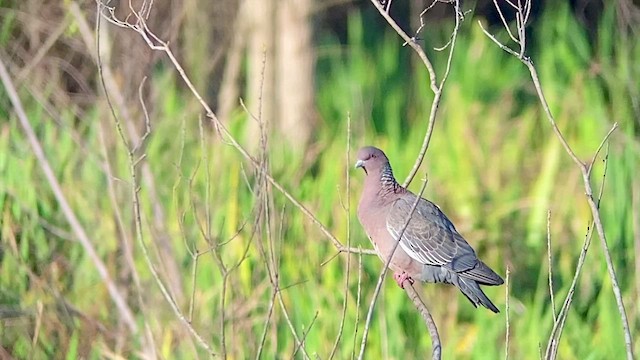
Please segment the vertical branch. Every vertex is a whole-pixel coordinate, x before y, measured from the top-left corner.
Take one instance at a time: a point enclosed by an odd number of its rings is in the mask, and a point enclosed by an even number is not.
[[[505,336],[505,360],[509,360],[510,336],[510,269],[508,265],[506,270],[505,291],[505,301],[506,305],[505,314],[506,329]]]
[[[358,280],[357,285],[356,308],[356,315],[354,328],[353,345],[351,359],[354,359],[357,345],[357,338],[360,316],[360,306],[361,300],[362,268],[363,267],[362,260],[362,254],[360,253],[358,257],[359,262],[358,265]]]
[[[517,25],[519,37],[519,52],[500,42],[495,36],[490,33],[479,23],[485,35],[503,50],[519,59],[528,69],[541,106],[554,133],[567,153],[581,173],[587,202],[591,211],[594,224],[600,240],[609,276],[612,283],[612,287],[623,329],[627,360],[634,359],[633,350],[633,341],[622,295],[611,255],[608,247],[607,240],[599,210],[599,201],[594,200],[593,192],[590,180],[590,175],[593,162],[586,164],[580,160],[566,140],[558,127],[544,94],[536,67],[531,59],[525,55],[526,49],[525,29],[531,8],[531,0],[525,0],[523,5],[520,0],[516,4],[508,2],[517,12]],[[594,156],[594,160],[604,144],[617,127],[616,122],[603,139]]]
[[[442,347],[441,342],[436,324],[426,305],[415,290],[412,283],[406,280],[403,284],[405,291],[418,310],[427,326],[431,338],[432,346],[432,359],[441,359]]]
[[[444,86],[450,72],[458,32],[464,14],[460,11],[460,2],[456,0],[452,1],[455,15],[455,25],[449,42],[439,50],[449,49],[445,71],[439,84],[436,73],[430,60],[422,48],[416,41],[416,37],[410,37],[396,22],[389,14],[390,2],[386,8],[376,0],[370,0],[381,15],[396,32],[419,56],[428,72],[431,89],[434,94],[427,127],[422,145],[413,167],[402,186],[407,187],[415,176],[423,161],[431,139]],[[439,359],[441,355],[441,346],[437,328],[427,308],[408,281],[403,284],[408,295],[413,301],[423,317],[431,335],[433,354],[433,359]],[[391,260],[399,243],[397,242],[381,273],[368,311],[360,352],[359,359],[363,359],[373,309]],[[417,199],[399,236],[400,239],[409,222],[417,204]],[[420,15],[421,25],[417,32],[423,29],[422,16],[432,7],[427,7]],[[426,180],[417,198],[421,197],[426,185]]]
[[[148,268],[157,284],[163,296],[177,317],[203,348],[211,355],[215,355],[212,348],[204,339],[193,327],[191,323],[181,311],[168,289],[160,278],[159,272],[151,260],[146,243],[144,239],[142,228],[142,216],[140,208],[140,200],[139,193],[141,189],[138,184],[136,172],[136,168],[139,163],[145,159],[145,153],[136,159],[135,151],[141,147],[143,143],[140,143],[134,147],[130,147],[114,108],[109,100],[108,104],[115,122],[117,130],[121,140],[127,151],[131,181],[131,195],[133,206],[136,237],[141,249]],[[102,73],[100,59],[99,62],[99,72],[103,87],[106,87]],[[150,130],[148,126],[145,133],[140,139],[144,140],[148,137]],[[98,14],[102,13],[103,5],[98,2],[97,9]],[[142,108],[146,119],[149,117],[144,106]],[[97,31],[99,31],[99,20],[97,20]]]
[[[269,246],[269,254],[264,248],[261,241],[257,241],[257,247],[263,258],[272,288],[272,302],[265,324],[261,342],[258,351],[259,356],[262,353],[266,336],[266,332],[272,315],[273,299],[277,298],[285,319],[288,325],[296,345],[294,355],[300,350],[306,360],[310,358],[304,345],[304,340],[308,332],[303,334],[302,340],[298,335],[296,330],[285,306],[279,281],[279,273],[277,269],[278,265],[275,255],[274,244],[271,233],[271,228],[269,195],[270,189],[269,187],[270,181],[268,165],[267,142],[266,126],[262,117],[262,88],[264,81],[266,66],[266,53],[263,53],[262,70],[261,74],[260,90],[258,98],[258,111],[256,116],[247,109],[241,100],[241,104],[249,117],[258,123],[260,140],[260,154],[255,165],[256,166],[258,189],[257,188],[258,206],[259,212],[263,214],[264,220],[256,221],[256,227],[264,228]]]
[[[573,297],[575,293],[575,289],[585,261],[587,252],[591,242],[594,226],[594,221],[591,221],[590,225],[588,226],[586,235],[571,284],[566,298],[555,321],[550,335],[545,353],[545,359],[555,359],[557,353],[559,341],[562,334],[569,309],[572,303]],[[608,147],[607,152],[603,160],[604,168],[602,180],[598,196],[598,203],[600,203],[600,199],[602,198],[608,165]]]
[[[346,235],[347,239],[347,247],[351,247],[351,211],[351,190],[350,176],[352,168],[350,155],[351,151],[351,118],[350,114],[347,114],[347,139],[345,175],[346,175],[346,206],[342,205],[346,213],[347,221]],[[347,305],[349,294],[350,271],[351,265],[351,253],[347,253],[345,284],[344,289],[344,298],[343,300],[341,317],[338,334],[335,341],[329,357],[329,359],[333,359],[337,350],[343,332],[346,315]]]

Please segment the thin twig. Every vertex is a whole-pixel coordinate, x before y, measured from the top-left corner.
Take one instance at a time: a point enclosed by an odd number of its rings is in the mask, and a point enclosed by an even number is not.
[[[593,166],[600,152],[605,144],[609,139],[611,135],[618,127],[618,123],[616,122],[615,122],[609,131],[605,136],[596,150],[592,159],[588,167],[587,176],[590,176],[593,168]]]
[[[361,298],[362,290],[361,292],[362,278],[362,270],[363,266],[362,259],[362,254],[358,254],[358,261],[359,259],[358,268],[358,278],[356,300],[356,314],[354,327],[353,344],[351,356],[351,359],[354,359],[356,350],[360,316],[360,308]]]
[[[263,332],[262,333],[260,343],[256,355],[256,360],[262,359],[262,353],[266,340],[267,333],[272,316],[275,305],[275,301],[278,289],[272,287],[272,294],[269,303],[267,314],[263,328]]]
[[[266,338],[267,333],[275,304],[276,294],[280,291],[279,284],[279,276],[278,265],[275,253],[275,246],[271,231],[270,203],[271,195],[268,181],[262,174],[267,173],[269,169],[266,125],[262,115],[263,93],[266,63],[266,52],[263,52],[262,66],[258,102],[258,115],[254,116],[245,109],[250,116],[258,123],[260,138],[260,154],[259,159],[261,163],[260,167],[262,171],[257,174],[259,186],[258,203],[262,207],[264,215],[264,221],[261,223],[266,233],[269,251],[268,255],[263,246],[261,241],[257,241],[258,249],[262,256],[272,288],[272,294],[269,305],[269,308],[256,358],[259,359],[262,353]]]
[[[301,351],[305,359],[311,359],[306,351],[304,344],[298,336],[294,326],[291,320],[285,305],[281,290],[277,291],[277,295],[279,304],[284,317],[287,323],[296,343],[296,348]]]
[[[351,247],[351,212],[350,214],[351,206],[351,190],[350,176],[352,168],[350,155],[351,149],[351,118],[350,114],[347,114],[347,141],[345,174],[346,176],[346,203],[345,214],[347,218],[346,233],[347,243],[347,247]],[[349,296],[350,269],[351,265],[351,253],[347,253],[345,284],[344,289],[344,296],[343,300],[341,318],[339,326],[339,331],[330,354],[329,359],[333,359],[335,355],[343,333],[346,316],[347,304]]]
[[[291,358],[295,358],[295,356],[300,349],[304,350],[304,341],[306,340],[306,336],[308,335],[316,321],[319,313],[317,310],[309,326],[307,331],[303,331],[303,335],[301,341],[296,347],[291,357]],[[308,354],[304,356],[308,357]]]
[[[505,301],[506,305],[505,314],[506,329],[505,336],[505,360],[509,360],[510,338],[510,269],[508,265],[506,269],[505,292]]]
[[[414,38],[410,37],[396,22],[377,0],[371,0],[371,2],[382,16],[396,32],[418,55],[429,72],[430,84],[431,89],[435,95],[438,91],[436,72],[430,60],[420,45],[416,43]]]
[[[493,0],[495,7],[496,8],[503,25],[510,37],[515,43],[520,44],[520,41],[513,35],[507,22],[504,16],[502,11],[497,2],[497,0]]]
[[[551,218],[551,212],[552,211],[548,210],[547,217],[547,244],[548,266],[548,280],[549,290],[551,305],[552,315],[554,323],[557,321],[556,315],[556,311],[554,291],[553,286],[552,265],[551,242],[550,226]]]
[[[423,16],[436,5],[440,2],[446,2],[444,1],[438,0],[434,0],[430,5],[420,12],[419,16],[419,20],[420,24],[413,37],[412,36],[412,40],[417,40],[420,33],[426,25]],[[405,43],[403,43],[403,47],[409,44],[407,43],[410,43],[405,41]]]

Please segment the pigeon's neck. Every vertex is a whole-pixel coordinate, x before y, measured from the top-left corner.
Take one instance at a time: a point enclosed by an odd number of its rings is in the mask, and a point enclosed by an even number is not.
[[[381,195],[386,195],[392,193],[398,193],[403,191],[404,189],[396,180],[393,174],[392,169],[388,161],[381,170],[379,180],[380,184],[380,188],[378,194]]]

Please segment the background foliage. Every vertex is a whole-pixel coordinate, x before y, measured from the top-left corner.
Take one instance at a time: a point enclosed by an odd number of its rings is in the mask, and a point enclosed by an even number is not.
[[[155,191],[141,183],[144,232],[149,245],[166,236],[172,247],[172,259],[165,259],[152,244],[152,259],[159,267],[174,261],[180,274],[174,294],[186,314],[193,293],[193,324],[217,352],[221,352],[221,307],[224,303],[227,352],[232,359],[256,356],[272,296],[263,249],[274,249],[285,308],[298,334],[306,333],[307,352],[327,358],[338,335],[344,298],[347,304],[344,332],[335,358],[348,358],[361,337],[363,320],[382,263],[375,257],[342,254],[327,262],[336,252],[330,241],[277,191],[270,192],[269,221],[258,219],[257,173],[206,124],[201,126],[200,109],[167,62],[158,62],[149,72],[145,93],[153,127],[145,152],[155,183]],[[554,287],[557,305],[565,298],[590,219],[580,176],[547,125],[525,68],[490,42],[481,32],[471,12],[461,29],[433,140],[421,172],[428,175],[427,197],[439,204],[486,262],[502,274],[511,270],[511,358],[538,358],[540,346],[544,349],[553,322],[547,278],[547,210],[551,211],[550,232]],[[351,148],[372,143],[386,150],[399,179],[410,171],[424,132],[432,97],[425,72],[414,56],[372,11],[353,8],[348,13],[345,34],[325,28],[317,31],[316,102],[319,121],[313,143],[305,149],[286,146],[279,131],[268,133],[270,173],[321,220],[342,242],[366,248],[370,246],[354,215],[362,179],[347,161],[347,116],[351,116]],[[1,346],[15,358],[142,357],[142,337],[128,335],[94,267],[71,232],[21,130],[4,90],[0,90],[0,282]],[[140,326],[147,320],[160,357],[191,358],[204,355],[170,310],[152,278],[136,243],[134,250],[135,267],[140,274],[145,309],[138,308],[136,288],[124,259],[124,240],[135,241],[127,157],[101,92],[96,67],[84,66],[81,55],[45,64],[21,76],[21,54],[17,45],[27,16],[10,1],[0,1],[3,6],[0,39],[2,60],[12,58],[12,70],[31,121],[69,201],[135,311]],[[565,4],[552,2],[531,27],[531,53],[557,122],[580,157],[588,161],[613,122],[621,124],[610,143],[602,216],[638,349],[640,274],[640,181],[637,177],[640,160],[640,44],[636,32],[619,24],[615,7],[607,6],[594,29],[585,29]],[[625,357],[622,329],[599,244],[590,249],[558,353],[561,359],[616,359]],[[505,355],[505,311],[497,315],[471,306],[453,287],[429,285],[422,290],[442,333],[445,358],[495,359]],[[374,318],[367,351],[368,358],[420,358],[431,351],[425,327],[401,288],[386,280]],[[276,305],[262,355],[267,358],[299,357],[282,309]],[[452,24],[444,20],[424,31],[426,50],[446,43]],[[70,47],[81,46],[79,26],[66,16],[59,41]],[[242,130],[252,119],[239,107],[228,126],[245,143],[256,142]],[[68,79],[47,78],[47,66],[69,66]],[[486,289],[489,296],[505,310],[504,287]],[[193,259],[188,249],[208,250],[213,243],[215,250],[200,256],[193,279]],[[437,69],[443,70],[447,54],[431,51]],[[133,94],[130,106],[142,129],[141,111]],[[593,178],[597,188],[602,180],[603,168],[599,159]],[[75,80],[75,92],[60,93],[62,82]],[[165,215],[160,230],[154,220],[159,206]],[[234,269],[225,279],[218,265],[219,261]],[[201,228],[210,229],[209,244]],[[189,76],[199,78],[196,66]],[[345,290],[348,261],[350,278]],[[106,189],[113,182],[114,195]]]

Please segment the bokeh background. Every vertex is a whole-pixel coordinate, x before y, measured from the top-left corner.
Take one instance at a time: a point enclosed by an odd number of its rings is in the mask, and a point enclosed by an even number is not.
[[[382,265],[377,257],[340,254],[321,230],[273,186],[266,186],[256,168],[220,137],[164,53],[150,50],[138,34],[103,21],[96,32],[96,2],[71,1],[0,0],[0,57],[9,70],[36,135],[72,209],[134,315],[138,333],[127,328],[94,264],[64,215],[18,121],[4,86],[0,88],[0,358],[204,358],[208,356],[171,309],[152,275],[136,233],[127,149],[121,140],[107,97],[130,145],[137,144],[146,127],[140,97],[149,111],[151,132],[136,156],[146,155],[137,166],[143,238],[159,277],[180,309],[218,356],[233,358],[304,358],[293,339],[292,326],[310,357],[328,358],[338,338],[335,359],[347,359],[359,350],[365,315]],[[371,248],[354,215],[363,179],[348,160],[348,133],[352,159],[359,146],[373,144],[386,150],[399,180],[408,174],[422,142],[433,97],[425,68],[368,1],[187,0],[154,2],[148,18],[149,29],[168,42],[191,80],[235,138],[268,168],[272,177],[313,213],[343,244]],[[580,174],[553,133],[540,106],[525,66],[495,46],[479,29],[478,19],[502,40],[508,41],[492,1],[463,2],[466,17],[461,27],[430,148],[411,190],[418,191],[422,179],[428,178],[427,197],[439,204],[485,261],[504,276],[510,268],[510,358],[537,359],[545,348],[554,321],[548,281],[547,212],[556,313],[566,296],[591,219]],[[640,12],[637,1],[535,1],[528,29],[528,49],[559,127],[580,158],[588,162],[614,122],[620,124],[595,164],[592,183],[596,190],[602,185],[605,153],[608,160],[601,212],[637,350],[640,324]],[[624,359],[622,327],[599,240],[594,233],[557,354],[563,359]],[[505,286],[485,290],[502,311],[499,315],[473,307],[452,286],[430,285],[419,288],[440,329],[445,359],[495,359],[505,356]],[[374,314],[365,358],[404,359],[429,357],[431,344],[425,326],[406,294],[387,278]],[[428,12],[419,39],[441,77],[448,52],[433,50],[447,43],[454,25],[450,5],[440,4]],[[390,14],[411,34],[420,24],[419,13],[432,1],[393,1]],[[117,16],[124,19],[130,12],[126,1],[112,1]],[[95,45],[99,45],[106,88],[99,77]],[[273,285],[276,271],[280,292]]]

